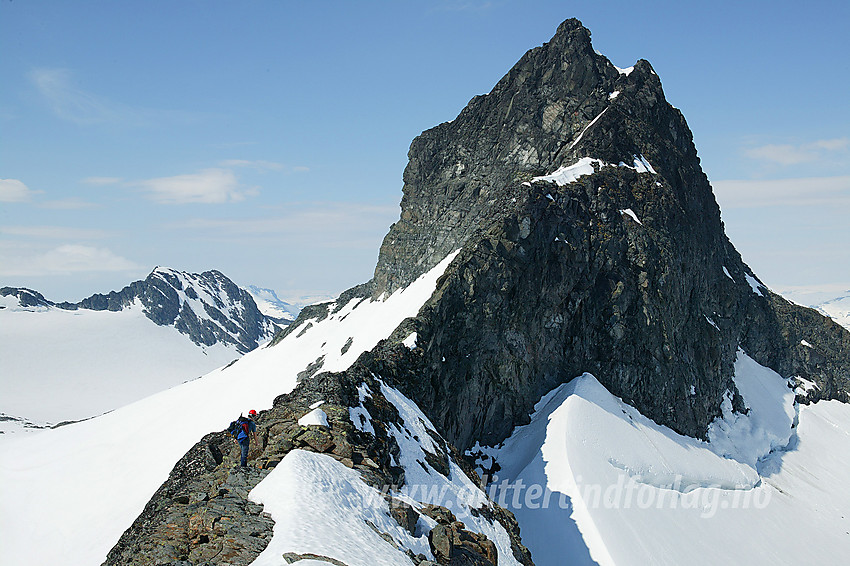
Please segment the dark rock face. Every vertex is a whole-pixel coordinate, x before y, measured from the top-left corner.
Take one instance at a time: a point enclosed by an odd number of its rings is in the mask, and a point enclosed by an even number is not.
[[[32,290],[24,288],[8,287],[2,287],[0,290],[0,296],[15,296],[22,307],[48,307],[54,304],[44,298],[42,294]]]
[[[519,182],[554,171],[557,167],[590,153],[595,157],[615,163],[625,157],[628,164],[641,150],[652,163],[665,146],[647,155],[649,143],[630,134],[642,127],[641,121],[650,118],[661,123],[673,146],[695,160],[696,153],[682,115],[664,102],[659,80],[647,62],[641,61],[629,76],[620,73],[607,59],[593,51],[589,32],[576,20],[566,20],[550,42],[526,53],[507,75],[500,80],[490,94],[474,97],[456,119],[428,130],[414,140],[409,151],[409,163],[405,171],[401,217],[384,239],[374,279],[377,294],[403,287],[481,231],[510,206],[512,198],[522,191]],[[586,126],[605,111],[595,131],[609,131],[603,143],[594,143],[584,134],[581,146],[574,144]],[[611,125],[617,124],[624,132],[609,132]],[[610,93],[622,92],[615,100],[609,100]],[[669,162],[679,162],[678,155],[670,155]]]
[[[26,289],[3,287],[0,294],[17,296],[22,306],[50,306],[70,310],[78,309],[120,311],[138,301],[142,306],[147,317],[159,326],[173,326],[198,345],[209,346],[219,343],[235,346],[239,352],[245,353],[257,347],[259,342],[270,338],[280,330],[271,319],[260,312],[250,294],[216,270],[195,274],[157,267],[145,280],[132,283],[120,291],[93,295],[77,303],[47,301],[40,293]]]
[[[272,409],[257,416],[260,446],[252,446],[247,470],[236,469],[240,456],[238,447],[226,432],[211,433],[194,446],[175,466],[166,482],[159,488],[144,510],[107,556],[106,565],[224,564],[249,565],[268,544],[272,534],[273,522],[259,505],[248,500],[248,493],[293,449],[325,454],[359,473],[363,481],[385,494],[391,514],[402,527],[413,533],[421,513],[441,521],[450,519],[444,545],[449,555],[440,564],[491,565],[497,548],[484,535],[471,532],[446,509],[426,506],[421,512],[389,495],[389,491],[405,484],[404,469],[393,464],[399,456],[399,446],[387,429],[390,424],[403,425],[397,410],[383,395],[371,371],[359,363],[342,374],[323,373],[298,385],[292,393],[277,398]],[[520,543],[518,526],[511,513],[492,503],[477,510],[491,522],[500,522],[512,538],[515,553],[523,564],[531,564],[527,549]],[[370,415],[374,433],[360,431],[351,423],[349,407],[360,405],[358,386],[365,382],[373,393],[361,402]],[[299,425],[297,421],[319,399],[328,418],[329,427]],[[452,458],[472,477],[476,477],[470,466],[459,453],[441,439],[436,439],[445,447],[436,454],[425,455],[429,461],[446,460]],[[283,557],[288,561],[312,558],[337,563],[327,557],[288,554]],[[426,557],[412,555],[406,551],[414,564],[421,564]],[[395,544],[389,535],[378,532],[391,544]]]
[[[441,506],[428,505],[424,507],[423,514],[429,516],[438,523],[429,533],[428,537],[431,550],[437,564],[447,566],[495,566],[498,562],[498,554],[496,546],[490,540],[478,533],[468,531],[463,522],[457,520],[451,511]],[[514,548],[515,557],[521,564],[532,564],[530,553],[522,545]],[[518,540],[518,531],[511,534],[513,540]],[[493,512],[487,508],[483,508],[482,513]],[[500,508],[495,507],[497,513],[505,511]]]
[[[820,400],[835,399],[850,403],[850,331],[813,309],[798,306],[770,292],[764,301],[759,301],[749,307],[746,317],[753,324],[744,330],[741,340],[742,348],[762,364],[772,368],[784,376],[801,377],[815,382],[818,386],[805,397],[798,396],[798,401],[808,403]],[[808,342],[811,346],[802,345],[803,341]]]

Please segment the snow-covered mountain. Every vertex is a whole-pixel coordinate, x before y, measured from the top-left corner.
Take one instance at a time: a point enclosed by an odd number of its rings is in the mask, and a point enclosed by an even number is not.
[[[251,285],[245,288],[252,296],[260,311],[280,325],[287,325],[294,321],[305,306],[322,302],[332,301],[335,297],[328,295],[308,295],[289,298],[285,300],[279,298],[275,290]]]
[[[528,52],[489,94],[473,98],[457,118],[425,132],[411,144],[400,217],[383,242],[374,278],[325,304],[307,306],[274,340],[225,367],[94,419],[6,441],[0,459],[0,503],[0,562],[12,564],[324,565],[489,566],[496,564],[843,564],[850,549],[846,486],[850,471],[850,333],[812,309],[792,304],[766,289],[726,237],[715,201],[682,114],[666,102],[658,77],[646,60],[621,70],[593,50],[588,29],[568,19],[549,42]],[[225,431],[230,419],[257,408],[259,433],[244,471],[238,468],[239,449]]]
[[[824,313],[849,330],[850,330],[850,289],[843,295],[823,302],[814,306],[818,310]]]
[[[396,351],[414,355],[421,347],[411,331],[392,332],[430,298],[453,255],[411,285],[380,301],[356,299],[327,306],[326,316],[305,319],[276,345],[251,352],[232,365],[103,416],[10,442],[0,459],[0,480],[17,488],[2,491],[2,508],[18,510],[0,515],[0,532],[12,543],[1,546],[3,563],[99,564],[127,526],[141,513],[157,544],[143,550],[165,556],[215,559],[223,550],[238,558],[252,540],[261,547],[248,560],[229,563],[279,566],[301,557],[325,565],[327,557],[350,565],[411,564],[408,552],[436,559],[430,542],[455,526],[442,509],[494,543],[498,564],[520,564],[521,549],[512,543],[507,521],[486,510],[491,500],[514,511],[535,564],[647,564],[665,555],[669,564],[767,563],[840,563],[848,504],[843,487],[850,478],[850,406],[835,401],[797,407],[784,379],[740,353],[735,376],[750,412],[745,416],[729,413],[715,421],[711,444],[683,436],[644,417],[587,374],[550,391],[537,403],[530,424],[518,427],[499,448],[474,447],[481,471],[497,469],[483,490],[461,470],[462,458],[443,452],[444,440],[413,401],[388,384],[393,375],[368,375],[352,380],[353,398],[342,401],[324,373],[298,384],[298,373],[318,358],[329,373],[344,369],[392,333]],[[228,419],[250,407],[261,409],[260,427],[270,435],[264,451],[251,457],[263,467],[233,472],[237,448],[220,433],[206,436],[198,452],[188,451],[207,431],[225,428]],[[162,508],[191,515],[203,509],[209,518],[186,533],[191,555],[164,542],[180,543],[183,531],[157,530]],[[385,454],[405,482],[399,489],[383,493],[367,481],[385,465],[367,443],[388,434]],[[34,522],[59,535],[28,544]],[[151,423],[173,422],[168,435],[151,434]],[[127,560],[108,563],[129,563],[139,548],[125,545]],[[154,506],[145,504],[168,475]],[[359,444],[361,463],[354,465],[351,444]],[[271,517],[260,522],[258,502]],[[793,537],[779,526],[795,524]],[[448,470],[438,471],[441,453]]]
[[[727,413],[713,422],[708,442],[681,435],[655,423],[605,389],[593,375],[586,374],[548,393],[537,404],[529,425],[518,427],[499,448],[474,448],[480,464],[489,467],[495,460],[501,467],[492,478],[497,500],[513,510],[522,528],[523,538],[538,565],[558,565],[569,555],[571,564],[629,565],[664,564],[841,564],[846,550],[850,493],[842,487],[850,478],[850,405],[834,401],[795,406],[794,393],[785,379],[739,352],[734,376],[749,411],[746,415]],[[780,525],[793,525],[793,536],[789,536]]]
[[[6,432],[92,417],[204,374],[213,369],[231,362],[272,337],[277,328],[271,320],[261,314],[246,291],[240,289],[218,271],[195,274],[157,267],[145,280],[132,283],[121,291],[89,297],[78,303],[54,303],[33,290],[6,287],[0,290],[0,353],[3,369],[0,379],[0,408],[10,420],[0,421],[0,430]],[[30,426],[22,427],[20,423],[28,421]]]
[[[795,288],[793,289],[779,291],[782,296],[798,304],[813,308],[830,317],[838,323],[850,330],[850,288],[837,293],[835,289],[827,290],[816,288]]]

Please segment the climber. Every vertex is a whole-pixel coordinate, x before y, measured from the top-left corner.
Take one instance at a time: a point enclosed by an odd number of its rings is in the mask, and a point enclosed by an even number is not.
[[[241,415],[238,420],[231,423],[232,434],[240,447],[241,451],[240,467],[247,468],[247,460],[250,444],[251,437],[257,442],[257,436],[255,419],[257,415],[256,411],[252,409],[248,414],[247,419]]]

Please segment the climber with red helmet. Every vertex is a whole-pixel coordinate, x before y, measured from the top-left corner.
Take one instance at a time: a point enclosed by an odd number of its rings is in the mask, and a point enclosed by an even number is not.
[[[257,411],[253,409],[249,411],[247,418],[240,415],[239,419],[231,424],[230,430],[232,435],[240,447],[241,451],[240,468],[247,468],[247,461],[251,437],[257,442],[257,436],[255,419],[257,416]]]

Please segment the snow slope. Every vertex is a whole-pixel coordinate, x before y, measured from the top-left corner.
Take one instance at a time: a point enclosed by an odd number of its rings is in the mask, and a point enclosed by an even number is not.
[[[560,186],[567,185],[576,181],[584,176],[593,174],[596,170],[605,167],[612,167],[616,165],[605,162],[599,159],[587,157],[583,157],[573,164],[562,166],[552,173],[547,175],[535,177],[531,180],[531,183],[540,182],[554,182]],[[615,166],[631,168],[640,173],[646,173],[657,174],[644,156],[634,156],[632,166],[622,162]],[[595,122],[603,114],[601,114],[585,128],[585,131],[592,126]],[[583,131],[572,145],[575,145],[584,133]]]
[[[523,539],[538,566],[569,564],[632,565],[659,564],[843,564],[850,549],[850,504],[850,406],[833,401],[800,407],[795,415],[784,379],[739,352],[735,380],[750,411],[746,418],[727,416],[712,427],[712,444],[680,435],[643,417],[639,412],[612,395],[589,373],[553,390],[537,404],[530,424],[518,428],[499,449],[483,449],[503,466],[492,485],[499,501],[513,510],[522,528]]]
[[[38,423],[49,424],[92,417],[202,375],[241,356],[235,348],[219,344],[209,347],[198,347],[173,327],[155,325],[146,317],[139,302],[121,311],[65,310],[53,307],[21,307],[14,295],[0,298],[6,308],[0,309],[0,410],[10,415],[21,416]]]
[[[0,485],[15,487],[0,491],[0,564],[54,564],[89,566],[102,563],[108,551],[142,510],[153,493],[166,478],[174,463],[205,434],[214,430],[223,430],[239,412],[270,407],[276,396],[294,389],[298,372],[324,355],[324,370],[340,371],[351,365],[359,355],[390,334],[406,318],[414,315],[435,290],[436,282],[457,252],[409,286],[380,301],[354,299],[330,316],[290,335],[275,346],[251,351],[234,364],[91,420],[7,440],[0,455]],[[351,337],[353,342],[343,355],[342,348]],[[165,422],[170,434],[161,434]]]

